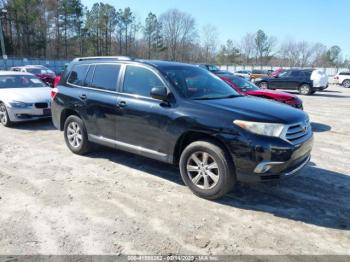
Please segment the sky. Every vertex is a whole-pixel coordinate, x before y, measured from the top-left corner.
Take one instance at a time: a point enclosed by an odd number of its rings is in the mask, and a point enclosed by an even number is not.
[[[329,47],[333,45],[339,45],[343,51],[343,57],[350,57],[350,36],[349,32],[350,20],[350,0],[107,0],[99,2],[111,4],[117,9],[129,6],[136,16],[138,20],[143,22],[150,11],[158,15],[173,7],[192,15],[195,19],[200,33],[205,25],[210,24],[214,25],[218,30],[220,43],[224,43],[228,39],[238,42],[247,32],[255,32],[260,29],[269,35],[276,36],[280,43],[287,39],[304,40],[312,43],[319,42],[324,44]],[[82,0],[82,3],[89,8],[99,0]]]

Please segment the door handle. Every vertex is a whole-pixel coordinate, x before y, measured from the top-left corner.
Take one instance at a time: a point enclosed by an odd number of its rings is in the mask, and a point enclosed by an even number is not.
[[[117,106],[123,108],[121,107],[126,107],[127,105],[126,101],[120,101],[117,105]]]
[[[79,96],[81,100],[86,100],[87,98],[86,94],[83,94]]]

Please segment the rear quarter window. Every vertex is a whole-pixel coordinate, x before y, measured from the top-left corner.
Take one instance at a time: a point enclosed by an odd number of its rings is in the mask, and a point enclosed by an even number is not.
[[[74,65],[72,69],[68,78],[67,82],[70,84],[82,86],[84,85],[84,82],[89,65]]]

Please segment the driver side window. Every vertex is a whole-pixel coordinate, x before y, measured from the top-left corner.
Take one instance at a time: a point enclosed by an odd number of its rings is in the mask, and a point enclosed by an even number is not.
[[[164,86],[162,82],[157,75],[156,75],[150,70],[146,68],[138,66],[128,65],[126,68],[125,72],[123,88],[123,92],[125,93],[138,95],[146,97],[150,97],[150,93],[152,88],[156,87],[160,87]]]

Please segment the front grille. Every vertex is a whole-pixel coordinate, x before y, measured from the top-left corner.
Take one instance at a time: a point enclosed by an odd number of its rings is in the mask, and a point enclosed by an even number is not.
[[[305,121],[304,123],[300,123],[293,125],[289,126],[289,127],[286,133],[285,138],[292,143],[296,143],[305,136],[307,135],[310,130],[311,127],[309,121]]]
[[[48,107],[48,103],[35,103],[35,107],[39,109],[49,108]]]

